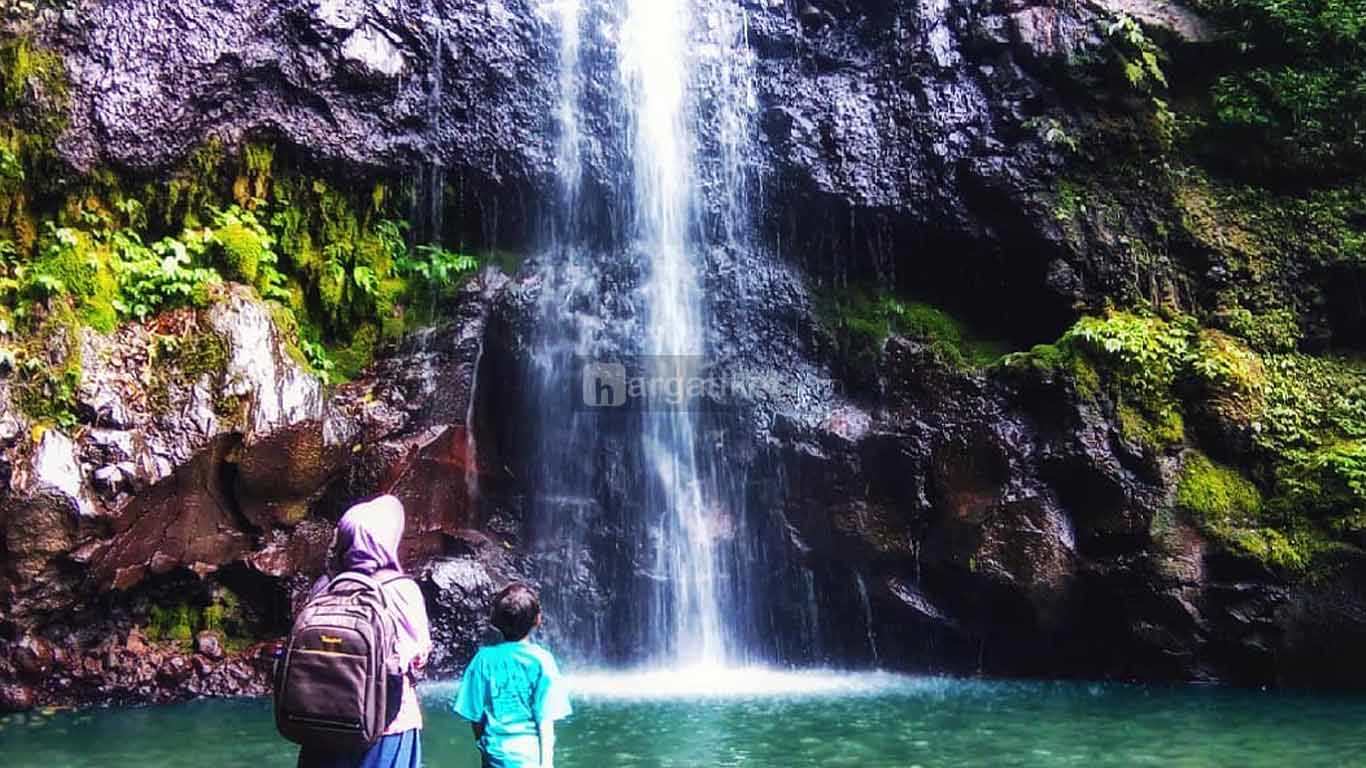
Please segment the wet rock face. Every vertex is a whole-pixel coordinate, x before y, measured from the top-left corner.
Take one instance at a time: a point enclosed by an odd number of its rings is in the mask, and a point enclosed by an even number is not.
[[[1366,666],[1347,646],[1366,639],[1359,557],[1346,554],[1319,578],[1287,580],[1258,562],[1221,552],[1170,507],[1180,454],[1156,454],[1127,445],[1105,400],[1080,395],[1068,383],[1021,371],[966,373],[948,368],[919,343],[893,337],[880,356],[884,396],[871,402],[835,404],[825,422],[807,428],[794,422],[774,433],[774,461],[787,479],[782,510],[796,547],[813,573],[820,629],[813,641],[816,654],[963,672],[999,674],[1219,681],[1246,685],[1361,684]]]
[[[68,31],[68,69],[74,85],[73,124],[63,146],[69,156],[87,165],[106,161],[140,168],[165,167],[211,135],[234,140],[251,131],[272,130],[321,158],[400,168],[431,160],[498,179],[537,179],[547,173],[553,79],[538,76],[545,66],[547,28],[530,0],[506,0],[475,4],[443,0],[239,0],[223,3],[167,3],[153,1],[100,4],[81,11],[79,27]]]

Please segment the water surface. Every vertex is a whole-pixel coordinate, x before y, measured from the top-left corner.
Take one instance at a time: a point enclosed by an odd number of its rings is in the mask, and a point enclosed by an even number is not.
[[[577,713],[562,727],[557,765],[570,768],[858,766],[864,768],[979,766],[1162,766],[1166,768],[1286,766],[1366,766],[1366,696],[1246,691],[1199,687],[1154,687],[1074,683],[974,681],[868,674],[690,670],[676,674],[586,675],[575,679]],[[242,768],[289,768],[295,755],[274,733],[269,704],[262,701],[204,701],[170,707],[14,716],[0,720],[0,753],[7,768],[92,768],[99,766]],[[478,768],[468,728],[443,711],[453,686],[439,683],[425,689],[427,765],[433,768]]]

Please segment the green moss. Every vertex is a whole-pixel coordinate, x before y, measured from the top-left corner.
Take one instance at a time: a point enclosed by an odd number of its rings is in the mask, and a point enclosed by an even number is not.
[[[335,368],[335,375],[342,381],[351,380],[359,376],[364,369],[373,361],[380,337],[380,330],[375,325],[365,325],[358,329],[350,343],[345,346],[330,349]]]
[[[203,611],[182,603],[171,607],[151,606],[149,620],[144,633],[151,641],[173,643],[188,646],[194,639],[196,628],[201,624]]]
[[[261,261],[268,250],[268,244],[254,231],[240,221],[234,221],[214,231],[214,239],[222,248],[224,266],[227,277],[250,285],[255,284],[260,274]]]
[[[1161,411],[1155,416],[1148,415],[1128,404],[1120,404],[1116,411],[1121,433],[1126,439],[1155,452],[1162,452],[1182,445],[1186,440],[1185,423],[1182,415],[1176,408],[1169,408]]]
[[[251,142],[244,146],[242,153],[242,170],[234,182],[233,191],[234,198],[239,205],[246,208],[254,208],[267,200],[274,162],[274,145]]]
[[[269,302],[268,306],[279,338],[282,342],[289,357],[294,362],[305,370],[314,370],[313,366],[302,350],[301,346],[302,334],[296,311],[289,307],[276,302]]]
[[[1194,515],[1202,523],[1218,526],[1245,524],[1259,518],[1263,508],[1263,499],[1256,486],[1233,470],[1215,463],[1199,452],[1192,451],[1187,456],[1177,489],[1176,501],[1179,506]]]
[[[1214,463],[1202,454],[1192,451],[1187,456],[1177,489],[1176,503],[1213,540],[1229,549],[1255,558],[1270,565],[1290,570],[1302,570],[1312,560],[1313,550],[1305,541],[1298,542],[1284,531],[1268,525],[1265,519],[1263,498],[1256,486],[1233,469]]]
[[[1085,355],[1078,353],[1070,344],[1039,344],[1028,351],[1007,355],[998,361],[1002,367],[1009,370],[1027,370],[1050,377],[1061,377],[1071,381],[1077,392],[1083,399],[1094,400],[1101,394],[1100,375]]]
[[[207,605],[184,602],[167,606],[159,605],[151,606],[144,632],[148,639],[156,642],[177,644],[188,651],[199,632],[210,631],[218,634],[226,651],[235,652],[245,649],[253,640],[239,597],[226,587],[216,587]]]
[[[838,337],[844,354],[855,364],[870,367],[875,361],[887,339],[894,334],[926,342],[938,358],[947,364],[960,369],[982,368],[1001,358],[1005,350],[1003,344],[972,335],[961,322],[940,308],[922,302],[906,302],[892,296],[861,288],[840,291],[817,304],[818,314]]]
[[[172,406],[171,395],[173,390],[187,390],[207,376],[214,380],[224,375],[227,366],[229,350],[227,341],[214,330],[196,326],[183,336],[156,336],[152,346],[151,381],[148,388],[149,402],[156,411],[165,412]],[[236,416],[236,410],[231,403],[215,403],[215,409],[221,417]]]
[[[22,340],[18,355],[18,367],[14,390],[17,406],[32,419],[41,424],[53,424],[65,428],[76,427],[77,394],[82,376],[81,328],[79,319],[70,299],[57,298],[36,310],[41,315],[30,323],[31,332]]]
[[[30,37],[18,36],[0,43],[0,105],[6,112],[19,113],[22,119],[27,119],[29,126],[38,130],[43,138],[50,141],[66,126],[65,110],[68,100],[68,90],[64,62],[58,53],[43,49]]]

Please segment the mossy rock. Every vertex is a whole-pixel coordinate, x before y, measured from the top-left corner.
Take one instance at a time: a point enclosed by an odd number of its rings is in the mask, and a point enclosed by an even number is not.
[[[373,362],[381,334],[379,328],[373,325],[365,325],[358,330],[348,345],[331,349],[335,375],[344,381],[355,379]]]
[[[1173,407],[1167,408],[1154,415],[1149,415],[1126,403],[1121,403],[1116,410],[1120,431],[1124,438],[1153,453],[1162,453],[1181,446],[1186,441],[1185,421],[1180,411]]]
[[[32,326],[32,330],[21,343],[19,367],[14,386],[16,405],[37,423],[52,424],[67,428],[76,426],[77,395],[83,372],[83,365],[80,320],[70,298],[55,298],[39,309],[40,317]]]
[[[17,36],[0,44],[0,105],[7,113],[25,113],[29,127],[42,131],[45,140],[52,142],[65,126],[65,112],[69,92],[64,62],[57,52],[43,49],[29,36]]]
[[[1317,537],[1294,530],[1287,531],[1269,522],[1264,498],[1256,485],[1232,468],[1215,463],[1199,452],[1192,451],[1187,454],[1176,492],[1176,505],[1192,519],[1211,540],[1230,551],[1252,558],[1269,566],[1293,572],[1302,571],[1312,561],[1316,547]]]
[[[228,651],[238,651],[248,646],[252,640],[249,621],[240,598],[225,586],[214,587],[211,597],[203,597],[209,604],[187,602],[150,606],[144,633],[153,642],[172,643],[189,651],[198,633],[207,631],[217,633]]]
[[[269,244],[258,232],[240,222],[232,222],[214,231],[214,239],[221,247],[226,277],[251,285],[255,284],[260,274],[260,266],[264,258],[268,258]]]
[[[1004,345],[974,336],[963,323],[942,309],[922,302],[909,302],[869,289],[857,287],[838,292],[817,303],[817,313],[839,340],[843,353],[852,365],[871,368],[889,337],[899,335],[926,343],[938,359],[952,367],[965,370],[985,367],[1000,359],[1005,352]]]
[[[1069,381],[1073,386],[1078,396],[1086,400],[1095,400],[1101,393],[1101,376],[1087,357],[1066,344],[1039,344],[1027,351],[1010,354],[999,359],[998,368],[1009,371],[1026,371],[1049,378],[1059,378]]]
[[[181,336],[160,336],[155,339],[152,349],[152,373],[148,393],[149,404],[158,412],[166,412],[172,405],[172,391],[188,391],[206,377],[215,380],[223,375],[227,366],[229,351],[228,342],[216,332],[196,325],[191,331]],[[215,411],[224,418],[235,416],[240,409],[237,404],[224,400],[215,403]]]

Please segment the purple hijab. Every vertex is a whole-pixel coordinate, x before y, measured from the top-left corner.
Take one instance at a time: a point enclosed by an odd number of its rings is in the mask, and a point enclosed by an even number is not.
[[[336,550],[340,555],[340,566],[345,570],[371,575],[381,570],[402,571],[398,553],[405,526],[405,513],[401,502],[393,496],[385,495],[350,508],[340,520],[336,534]],[[413,581],[405,579],[393,583],[385,588],[398,628],[397,650],[406,669],[416,669],[424,666],[432,648],[429,624],[422,593]]]

